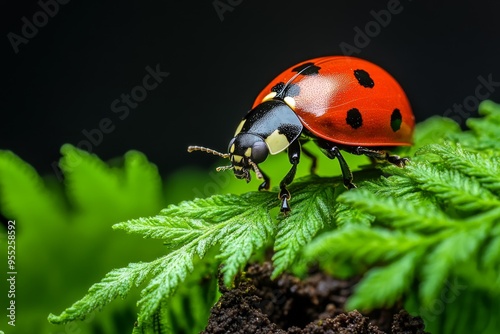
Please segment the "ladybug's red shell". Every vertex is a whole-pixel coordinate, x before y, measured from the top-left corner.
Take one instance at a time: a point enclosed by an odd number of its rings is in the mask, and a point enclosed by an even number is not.
[[[408,100],[402,88],[394,78],[379,66],[358,58],[343,56],[331,56],[318,58],[302,62],[288,69],[275,78],[258,96],[254,103],[254,107],[276,94],[280,94],[295,112],[306,129],[314,135],[337,144],[367,146],[400,146],[411,145],[414,125],[414,117]]]

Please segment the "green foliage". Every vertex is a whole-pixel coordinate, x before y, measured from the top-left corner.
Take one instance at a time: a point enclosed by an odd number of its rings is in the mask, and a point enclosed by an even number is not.
[[[243,195],[216,195],[209,198],[183,202],[178,205],[171,205],[154,217],[134,219],[113,226],[117,229],[122,229],[130,233],[138,233],[145,237],[165,240],[169,251],[165,256],[148,263],[136,263],[111,272],[99,283],[92,286],[86,296],[58,316],[50,315],[49,320],[54,323],[64,322],[82,318],[89,313],[109,302],[117,296],[125,296],[132,286],[140,286],[147,277],[149,281],[142,291],[139,304],[138,328],[151,321],[162,300],[171,296],[175,290],[195,268],[193,262],[196,257],[203,258],[214,247],[217,251],[216,259],[223,264],[222,271],[225,283],[229,285],[233,277],[247,264],[254,253],[263,249],[276,233],[277,226],[268,212],[277,204],[276,194],[263,192],[251,192]],[[284,242],[285,234],[275,237],[280,240],[278,253],[289,254],[294,257],[302,245],[312,238],[315,232],[313,228],[294,242]],[[291,220],[298,222],[305,219],[308,211],[301,213],[296,209],[296,214],[290,216]],[[321,227],[322,214],[307,218],[315,225]],[[301,198],[304,206],[310,206],[316,201],[315,197]],[[326,208],[326,204],[322,203],[320,207]],[[278,266],[276,270],[284,270]],[[285,261],[291,262],[292,258]]]
[[[324,180],[312,176],[308,182],[301,182],[291,189],[294,195],[294,211],[301,214],[293,214],[288,217],[279,217],[274,245],[274,253],[273,260],[275,269],[272,276],[275,278],[292,265],[299,251],[302,247],[310,242],[317,232],[327,226],[333,224],[333,217],[328,214],[330,209],[330,204],[334,202],[336,196],[335,191],[336,187],[324,187]],[[309,222],[304,225],[304,221]]]
[[[488,101],[481,104],[479,112],[486,117],[468,120],[470,130],[462,132],[445,130],[432,144],[422,146],[417,142],[418,147],[410,165],[403,169],[388,166],[381,169],[388,176],[363,182],[358,189],[344,193],[337,198],[338,202],[365,215],[339,228],[326,231],[306,246],[303,252],[304,261],[317,261],[324,269],[333,273],[343,265],[349,265],[355,273],[364,275],[348,304],[350,308],[367,309],[389,306],[400,300],[406,301],[407,308],[423,317],[431,333],[495,333],[500,325],[497,314],[500,297],[500,221],[499,162],[500,106]],[[419,129],[445,129],[444,120],[434,118],[419,125]],[[370,227],[365,223],[368,218],[373,218]],[[481,316],[476,319],[477,309],[481,309]]]
[[[112,268],[121,267],[129,263],[160,256],[163,252],[161,244],[150,243],[145,240],[115,233],[110,226],[121,221],[156,214],[166,203],[161,179],[156,167],[148,161],[144,155],[135,151],[128,152],[121,161],[117,161],[112,165],[104,163],[95,156],[65,144],[61,150],[62,156],[57,173],[43,178],[27,163],[10,151],[0,151],[0,212],[9,219],[16,220],[16,306],[17,319],[16,326],[9,329],[9,333],[44,333],[63,332],[84,334],[97,332],[114,333],[130,332],[136,311],[134,300],[139,297],[137,292],[131,291],[130,301],[109,305],[102,314],[89,313],[85,321],[72,323],[56,327],[46,321],[48,310],[62,309],[80,296],[89,286]],[[192,307],[191,300],[206,310],[198,313],[196,320],[199,328],[205,323],[213,300],[200,303],[200,296],[192,296],[184,293],[164,303],[170,310],[163,315],[164,322],[172,323],[171,318],[184,309]],[[206,281],[213,285],[217,281],[200,275],[192,277],[199,291],[205,291],[210,285],[197,282]],[[5,229],[0,229],[0,248],[7,254],[7,246]],[[180,331],[193,328],[193,323],[176,326]],[[0,297],[1,305],[8,305],[7,292]],[[115,296],[110,293],[108,301]],[[115,270],[114,274],[124,273]]]
[[[274,278],[286,270],[302,270],[309,264],[316,263],[333,274],[343,276],[364,275],[348,304],[350,308],[371,309],[390,306],[404,299],[408,308],[424,317],[430,330],[442,333],[466,333],[478,326],[472,317],[461,318],[462,328],[445,319],[458,319],[457,312],[475,305],[494,304],[500,295],[500,188],[499,158],[500,107],[490,102],[481,104],[482,119],[469,121],[470,130],[462,132],[455,123],[443,118],[435,117],[417,126],[415,145],[405,151],[414,157],[405,169],[388,166],[381,166],[382,176],[375,170],[365,168],[354,175],[360,188],[345,192],[340,178],[302,177],[291,186],[293,212],[285,217],[272,210],[279,204],[275,193],[249,192],[242,195],[226,194],[186,201],[168,207],[155,216],[130,220],[114,225],[116,229],[164,241],[168,249],[165,255],[149,263],[140,262],[112,271],[99,283],[93,285],[86,296],[58,316],[50,315],[49,320],[54,323],[62,323],[81,318],[108,303],[117,296],[125,296],[132,287],[145,285],[141,294],[136,332],[154,327],[164,303],[193,275],[194,263],[222,264],[225,285],[230,285],[233,278],[255,255],[263,252],[269,246],[273,248]],[[494,313],[483,307],[482,319],[489,324],[498,322]],[[457,305],[467,294],[470,305]],[[206,256],[210,251],[216,256]]]
[[[149,332],[161,328],[161,332],[176,332],[168,321],[158,326],[159,319],[169,309],[162,303],[178,296],[178,289],[192,280],[193,273],[197,268],[194,262],[206,264],[213,269],[205,273],[215,274],[214,265],[222,264],[221,270],[225,284],[230,285],[237,272],[242,270],[252,257],[261,255],[274,241],[276,267],[274,275],[277,275],[290,267],[301,248],[311,240],[319,230],[333,223],[333,219],[325,220],[329,215],[329,203],[334,201],[343,188],[331,184],[343,184],[340,178],[330,179],[327,186],[322,178],[311,176],[293,185],[290,190],[294,195],[294,211],[286,218],[281,217],[275,209],[279,203],[276,192],[249,192],[242,195],[215,195],[208,198],[199,198],[166,207],[157,216],[133,219],[113,225],[114,229],[119,229],[148,238],[162,240],[166,247],[166,254],[150,262],[139,262],[130,264],[126,267],[113,270],[105,276],[102,281],[93,285],[86,296],[58,315],[50,314],[49,319],[52,323],[60,324],[79,319],[84,319],[86,315],[100,309],[117,297],[124,297],[135,287],[143,286],[138,304],[139,312],[134,333]],[[271,216],[273,211],[279,218],[279,223]],[[197,296],[191,291],[193,298]],[[169,321],[176,321],[173,317]]]
[[[70,147],[63,148],[62,168],[66,179],[69,205],[65,205],[34,171],[20,161],[9,152],[0,158],[0,168],[10,173],[36,203],[22,203],[21,196],[10,195],[2,204],[8,216],[29,221],[40,215],[22,209],[31,206],[51,209],[51,223],[57,228],[70,216],[76,225],[105,218],[116,229],[151,240],[141,240],[151,247],[148,255],[140,254],[119,269],[113,269],[82,298],[60,314],[48,316],[52,323],[61,324],[89,317],[118,297],[131,299],[139,289],[137,321],[132,333],[168,333],[199,332],[217,295],[215,282],[216,268],[220,268],[226,285],[231,285],[233,277],[249,262],[263,256],[269,248],[273,250],[274,277],[288,270],[303,274],[309,265],[316,264],[333,275],[345,277],[362,275],[355,293],[348,301],[349,307],[365,310],[389,306],[403,300],[407,309],[423,317],[430,333],[495,333],[500,324],[495,312],[500,307],[500,153],[500,106],[486,100],[480,106],[481,118],[468,120],[469,131],[462,131],[452,120],[435,117],[417,125],[414,146],[400,151],[411,157],[411,164],[402,169],[386,165],[367,168],[368,159],[361,157],[346,157],[355,174],[358,189],[345,191],[340,177],[307,176],[299,178],[290,186],[292,213],[284,217],[275,209],[279,205],[276,189],[271,192],[252,192],[236,195],[241,184],[212,176],[202,189],[191,183],[193,193],[202,197],[170,205],[160,211],[161,198],[155,197],[161,186],[153,168],[136,152],[132,153],[140,162],[119,168],[110,167],[94,157]],[[275,179],[274,173],[284,174],[289,167],[285,159],[273,161],[275,168],[268,173]],[[73,242],[80,235],[95,236],[95,232],[82,227],[65,237]],[[148,212],[143,215],[127,208],[138,203],[141,207],[150,205]],[[74,261],[74,253],[66,259],[54,254],[58,262]],[[95,187],[103,188],[96,198],[91,194]],[[333,164],[320,159],[320,166]],[[143,262],[153,255],[157,258],[149,262]],[[148,192],[149,200],[139,197]],[[340,173],[328,171],[328,176]],[[156,240],[165,243],[160,248]],[[86,213],[76,216],[75,211]]]

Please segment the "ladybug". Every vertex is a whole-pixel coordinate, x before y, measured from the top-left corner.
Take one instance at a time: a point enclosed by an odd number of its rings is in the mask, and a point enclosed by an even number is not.
[[[314,141],[325,155],[332,159],[337,158],[341,168],[344,186],[349,189],[354,188],[352,173],[342,155],[341,150],[358,155],[365,155],[374,160],[384,160],[402,168],[408,160],[384,151],[385,147],[410,146],[415,122],[410,104],[404,91],[395,79],[381,67],[360,58],[344,56],[327,56],[304,61],[284,71],[268,84],[257,97],[251,110],[244,116],[228,146],[228,153],[223,153],[200,146],[189,146],[187,151],[202,151],[230,159],[231,165],[217,168],[218,171],[232,168],[236,177],[249,182],[251,178],[250,171],[254,171],[257,177],[263,180],[258,189],[267,191],[270,187],[270,178],[260,169],[259,164],[266,160],[269,154],[274,155],[286,150],[292,167],[281,181],[278,197],[281,201],[281,212],[287,214],[290,210],[289,202],[291,195],[287,187],[293,181],[302,152],[313,160],[311,171],[316,167],[316,158],[300,145],[308,141]]]

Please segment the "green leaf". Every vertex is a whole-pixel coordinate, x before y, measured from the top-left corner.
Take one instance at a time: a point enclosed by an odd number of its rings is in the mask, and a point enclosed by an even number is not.
[[[220,253],[217,257],[223,261],[222,273],[224,274],[224,284],[229,285],[235,275],[247,264],[254,253],[265,246],[275,233],[275,224],[269,215],[268,208],[260,206],[256,206],[248,211],[249,217],[235,217],[227,221],[229,229],[223,233],[232,237],[222,237],[220,243]]]
[[[427,203],[424,205],[406,201],[401,201],[392,197],[386,197],[382,195],[374,193],[365,189],[355,189],[357,190],[347,192],[340,196],[338,200],[342,203],[375,217],[375,223],[398,228],[424,232],[428,233],[448,227],[454,224],[446,215],[441,212],[434,206]]]
[[[319,261],[320,264],[342,261],[348,261],[367,265],[389,262],[426,243],[425,239],[415,234],[404,233],[397,231],[390,231],[379,228],[369,228],[361,226],[350,226],[340,229],[327,232],[319,236],[304,248],[304,257],[310,261]]]
[[[121,174],[120,185],[101,198],[100,207],[77,205],[65,195],[72,192],[65,188],[69,183],[67,176],[60,173],[55,160],[52,164],[53,170],[44,176],[38,175],[34,168],[10,151],[0,151],[0,209],[2,214],[10,220],[16,220],[16,243],[21,246],[16,256],[16,265],[23,270],[24,275],[19,276],[16,282],[19,292],[16,296],[16,303],[23,306],[23,321],[16,323],[16,332],[23,333],[59,331],[65,329],[55,327],[47,322],[47,310],[58,310],[68,306],[77,298],[78,291],[85,291],[97,279],[113,268],[140,261],[147,256],[155,257],[159,250],[139,239],[131,240],[129,236],[119,236],[110,228],[113,223],[158,212],[162,206],[163,199],[161,179],[156,171],[153,180],[148,177],[157,168],[145,160],[144,155],[134,152],[129,153],[122,166],[105,167],[116,172],[108,174],[111,178]],[[82,334],[98,331],[109,333],[121,332],[126,325],[110,320],[117,315],[133,312],[134,300],[111,305],[101,314],[94,319],[82,323],[67,325],[66,330],[77,327]],[[98,182],[96,187],[92,186],[79,189],[78,197],[100,196],[101,186]],[[81,183],[90,182],[94,171],[89,168],[87,174],[82,172],[77,175]],[[128,198],[114,206],[117,200],[124,197]],[[136,163],[138,156],[142,157],[143,163]],[[86,154],[82,159],[94,157]],[[128,188],[132,183],[138,186]],[[72,289],[67,289],[69,281]],[[86,164],[83,160],[81,166]]]
[[[167,300],[163,300],[160,305],[150,319],[145,323],[140,324],[135,324],[133,329],[132,334],[171,334],[175,333],[172,330],[170,320],[165,316],[168,305],[166,301]]]
[[[404,173],[420,190],[431,193],[439,200],[447,205],[451,205],[463,214],[468,213],[473,213],[490,209],[500,205],[500,200],[488,190],[482,187],[480,183],[475,179],[469,176],[464,175],[456,171],[437,167],[429,163],[415,163],[406,167],[404,172],[393,168],[393,172],[399,174]]]
[[[199,199],[184,202],[179,205],[172,205],[161,211],[160,215],[154,217],[137,219],[115,225],[114,228],[121,229],[134,233],[142,233],[147,237],[164,238],[173,250],[161,259],[157,265],[159,269],[143,291],[141,300],[139,301],[140,311],[138,319],[139,324],[149,320],[154,313],[162,299],[168,297],[193,269],[193,260],[195,256],[203,258],[207,251],[216,245],[220,245],[220,252],[217,256],[224,265],[223,270],[225,283],[229,284],[236,273],[241,270],[255,251],[264,246],[274,233],[275,226],[269,215],[268,211],[275,202],[275,197],[267,193],[249,193],[243,196],[229,195],[218,195],[205,199]],[[147,229],[154,225],[153,233]]]
[[[498,132],[499,124],[496,117],[489,117],[488,121],[485,121],[485,119],[477,119],[471,118],[467,120],[467,126],[478,136],[480,140],[491,145],[491,147],[498,147],[498,144],[494,144],[500,142],[500,133]]]
[[[349,225],[358,225],[367,227],[371,225],[374,221],[375,217],[369,214],[363,212],[359,210],[340,202],[338,202],[334,210],[335,214],[335,219],[337,226],[341,227]]]
[[[406,152],[407,155],[413,155],[420,147],[441,142],[452,134],[461,133],[459,124],[449,118],[438,116],[432,116],[427,119],[417,124],[416,125],[414,135],[414,145],[408,148]]]
[[[500,195],[500,155],[496,152],[492,153],[496,155],[482,153],[482,152],[475,153],[464,150],[461,145],[448,142],[444,145],[431,145],[420,151],[422,152],[433,153],[437,155],[441,158],[444,165],[451,169],[455,169],[463,174],[475,178],[484,187],[488,189],[497,195]]]
[[[413,283],[415,271],[422,254],[418,252],[408,252],[400,258],[383,267],[379,267],[371,269],[357,286],[354,295],[348,301],[347,309],[366,309],[370,310],[378,308],[389,307],[393,306],[400,299]]]
[[[158,211],[161,207],[161,181],[156,166],[150,163],[143,154],[136,151],[127,152],[124,157],[122,168],[112,167],[102,161],[96,156],[78,149],[68,144],[61,147],[62,158],[60,162],[60,166],[63,173],[68,197],[72,205],[80,210],[92,210],[97,214],[101,216],[106,213],[115,216],[115,212],[119,212],[123,221],[131,216],[131,211],[135,211],[137,207],[143,208],[143,214],[153,211]]]
[[[420,291],[423,305],[427,306],[435,300],[445,284],[447,277],[449,277],[453,267],[462,265],[463,262],[470,261],[475,261],[475,254],[487,235],[488,224],[485,224],[475,229],[463,229],[456,231],[452,234],[446,233],[442,240],[428,255],[422,269],[423,280]]]
[[[106,275],[101,282],[93,285],[89,290],[86,296],[68,308],[59,315],[50,314],[48,319],[51,323],[60,324],[79,319],[82,320],[89,314],[95,310],[100,310],[104,306],[113,300],[118,297],[125,298],[133,286],[139,286],[152,270],[153,272],[159,263],[159,260],[149,263],[130,263],[127,267],[113,270]]]
[[[315,177],[310,177],[307,182],[303,180],[297,182],[290,190],[295,195],[293,198],[293,211],[288,217],[281,219],[278,225],[276,239],[274,245],[275,252],[273,256],[274,268],[272,277],[275,278],[292,265],[302,247],[311,241],[314,236],[322,229],[326,226],[333,224],[333,218],[330,212],[334,206],[338,192],[344,191],[343,187],[341,188],[335,187],[322,179]]]
[[[482,259],[482,265],[487,268],[491,268],[495,269],[500,270],[500,224],[494,227],[491,232],[491,239],[486,243]],[[500,274],[499,277],[500,279]]]
[[[449,137],[456,142],[460,142],[465,147],[475,150],[487,150],[498,151],[500,148],[500,109],[499,104],[487,100],[480,103],[478,110],[480,115],[484,115],[486,117],[476,118],[471,118],[467,119],[466,124],[470,130],[460,133],[454,134]]]
[[[35,224],[41,216],[47,217],[46,222],[54,227],[59,222],[64,221],[66,217],[66,209],[61,200],[56,192],[52,192],[45,182],[36,172],[34,168],[10,151],[0,151],[0,205],[3,215],[17,219],[25,224],[27,229],[37,227],[28,225],[31,223]]]

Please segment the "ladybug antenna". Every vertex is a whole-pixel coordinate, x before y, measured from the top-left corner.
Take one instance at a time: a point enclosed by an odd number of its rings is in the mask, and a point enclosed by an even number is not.
[[[233,165],[229,165],[227,166],[220,166],[216,168],[216,171],[219,172],[232,169],[235,167]]]
[[[306,66],[299,71],[286,82],[282,87],[281,91],[280,91],[275,95],[278,96],[282,96],[283,98],[282,94],[284,94],[288,86],[301,74],[309,68],[310,68],[312,64]]]
[[[229,158],[229,154],[227,153],[222,153],[205,147],[197,146],[189,146],[186,150],[190,153],[196,151],[200,151],[212,154],[224,158]],[[225,169],[227,169],[226,167]]]
[[[249,163],[252,167],[254,171],[255,172],[258,179],[262,179],[263,178],[263,174],[262,173],[258,167],[257,164],[250,160],[249,159]]]

